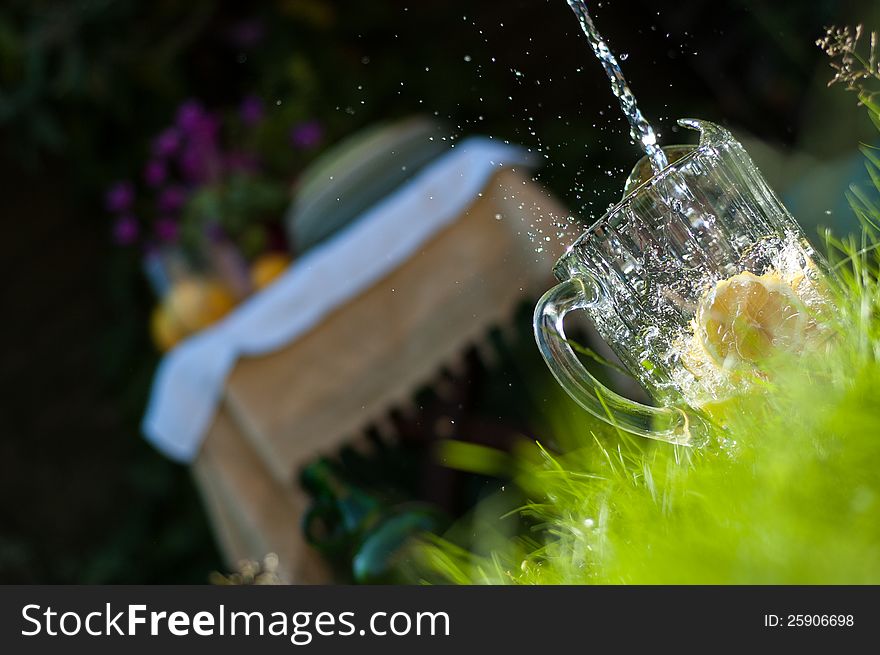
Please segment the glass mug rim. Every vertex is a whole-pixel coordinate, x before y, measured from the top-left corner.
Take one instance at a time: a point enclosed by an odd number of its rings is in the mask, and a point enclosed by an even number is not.
[[[595,378],[577,357],[564,332],[563,321],[567,313],[584,309],[588,314],[595,308],[618,297],[607,285],[604,270],[596,270],[592,263],[591,249],[603,242],[604,227],[612,234],[620,228],[632,213],[640,211],[639,198],[658,195],[657,185],[675,175],[688,177],[706,175],[706,185],[719,184],[715,174],[725,175],[731,167],[744,170],[747,176],[732,184],[742,185],[742,193],[756,204],[755,231],[749,231],[752,239],[758,231],[766,229],[776,231],[775,223],[792,223],[791,236],[800,233],[799,242],[806,242],[797,224],[770,188],[740,143],[729,130],[712,122],[695,119],[679,119],[677,124],[700,133],[699,142],[680,157],[636,186],[586,229],[566,250],[552,269],[560,284],[547,291],[536,306],[533,322],[535,336],[540,352],[560,385],[581,407],[621,432],[625,432],[677,445],[696,446],[706,444],[718,423],[687,397],[673,400],[656,396],[638,373],[632,374],[660,404],[655,406],[641,404],[620,395]],[[695,162],[705,162],[705,170],[688,170]],[[602,335],[616,353],[614,336]],[[631,361],[627,360],[623,364],[632,373]]]
[[[738,143],[729,130],[712,122],[700,119],[685,118],[676,120],[677,124],[700,133],[699,141],[693,148],[658,172],[653,174],[646,180],[641,182],[585,229],[556,261],[552,270],[554,275],[559,281],[563,281],[576,274],[569,263],[572,258],[576,257],[577,251],[587,247],[595,230],[606,224],[617,228],[613,223],[615,217],[621,216],[636,199],[653,189],[656,185],[674,173],[680,172],[689,163],[713,151],[717,147],[728,142]]]

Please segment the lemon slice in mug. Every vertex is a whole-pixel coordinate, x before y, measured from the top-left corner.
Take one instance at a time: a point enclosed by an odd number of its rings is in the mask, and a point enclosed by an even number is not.
[[[792,287],[777,274],[756,275],[744,271],[718,283],[702,300],[696,316],[696,332],[706,353],[717,366],[727,370],[757,364],[783,352],[796,352],[803,346],[807,321],[804,304]]]

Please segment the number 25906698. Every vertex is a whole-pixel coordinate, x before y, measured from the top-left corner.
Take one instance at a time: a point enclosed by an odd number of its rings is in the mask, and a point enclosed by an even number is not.
[[[764,614],[764,627],[850,627],[854,625],[854,616],[850,614],[790,614],[786,615],[768,614]]]

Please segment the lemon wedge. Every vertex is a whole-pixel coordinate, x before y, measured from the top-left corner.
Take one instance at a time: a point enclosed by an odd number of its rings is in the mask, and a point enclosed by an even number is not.
[[[721,281],[702,299],[695,320],[695,331],[704,350],[715,364],[725,370],[757,365],[775,354],[783,352],[796,352],[803,347],[808,320],[805,306],[793,288],[777,274],[771,273],[758,276],[749,272],[743,272]]]

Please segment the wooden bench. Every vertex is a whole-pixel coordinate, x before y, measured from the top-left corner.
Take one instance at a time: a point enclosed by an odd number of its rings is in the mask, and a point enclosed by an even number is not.
[[[285,580],[304,584],[330,581],[326,567],[303,541],[298,520],[308,501],[295,479],[302,466],[320,454],[331,454],[344,444],[357,440],[369,426],[389,433],[391,411],[412,412],[412,393],[436,379],[442,368],[452,366],[468,346],[483,346],[488,329],[506,325],[524,300],[534,300],[553,283],[550,269],[560,253],[556,240],[535,244],[526,235],[536,223],[552,234],[551,220],[566,217],[567,211],[528,177],[514,169],[502,169],[490,180],[480,197],[453,223],[438,233],[399,268],[326,317],[319,325],[287,347],[269,355],[240,360],[227,382],[221,408],[194,464],[194,472],[223,552],[231,566],[242,559],[259,559],[269,551],[279,554],[279,572]]]

